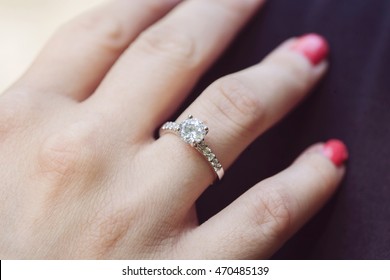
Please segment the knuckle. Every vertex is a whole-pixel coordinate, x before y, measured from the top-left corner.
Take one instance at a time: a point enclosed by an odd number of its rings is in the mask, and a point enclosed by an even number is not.
[[[167,24],[155,26],[143,32],[132,46],[137,50],[159,57],[170,60],[177,67],[195,67],[199,64],[200,60],[197,56],[195,51],[196,47],[193,39],[187,32],[183,32],[176,27]]]
[[[98,131],[95,127],[83,122],[79,123],[75,123],[59,132],[53,134],[46,138],[39,151],[38,161],[40,173],[44,174],[48,179],[52,180],[58,184],[62,184],[77,174],[83,172],[88,168],[88,174],[92,176],[96,174],[90,174],[94,169],[96,173],[100,169],[96,167],[100,162],[97,158],[98,156],[95,151],[94,145],[99,137],[97,136]]]
[[[43,144],[40,151],[39,159],[39,163],[40,171],[48,176],[56,178],[66,178],[73,175],[76,170],[79,160],[80,162],[82,148],[80,144],[76,142],[77,140],[64,133],[59,134],[50,136]]]
[[[134,251],[140,250],[144,252],[150,248],[155,254],[160,246],[164,246],[162,233],[156,228],[154,223],[146,223],[151,220],[150,212],[145,210],[144,204],[142,196],[132,196],[130,204],[128,199],[119,198],[117,193],[112,193],[109,198],[105,197],[101,200],[96,200],[93,207],[98,210],[88,219],[87,226],[86,242],[92,250],[94,254],[102,258],[112,257],[113,250],[123,245],[130,230],[133,241]]]
[[[265,111],[264,106],[256,92],[242,82],[239,78],[233,77],[225,77],[215,83],[211,92],[211,100],[217,112],[233,124],[234,129],[239,129],[240,133],[247,132],[252,133],[255,127],[259,127],[258,123],[264,119]]]
[[[262,188],[253,195],[253,199],[250,207],[255,208],[255,216],[254,218],[256,226],[261,232],[267,240],[271,241],[278,240],[284,240],[291,230],[292,221],[294,205],[296,202],[289,196],[280,190],[279,182],[277,186],[270,188]]]
[[[85,36],[85,34],[91,34],[90,38],[93,39],[95,46],[99,46],[100,48],[109,52],[114,52],[121,51],[127,44],[128,37],[126,33],[126,28],[118,17],[111,17],[103,13],[93,11],[88,14],[80,16],[64,26],[63,28],[64,32],[68,33],[74,36],[78,34],[81,36]]]
[[[102,258],[106,258],[109,253],[118,245],[124,237],[132,224],[132,217],[134,216],[134,212],[129,207],[125,209],[108,209],[106,208],[102,209],[92,217],[88,224],[89,224],[87,237],[88,235],[88,244],[92,244],[94,254],[99,256]]]

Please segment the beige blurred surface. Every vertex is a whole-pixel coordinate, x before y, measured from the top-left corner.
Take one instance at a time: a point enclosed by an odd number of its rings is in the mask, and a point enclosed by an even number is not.
[[[0,0],[0,93],[13,83],[25,70],[50,36],[59,25],[85,10],[102,2],[102,0]]]

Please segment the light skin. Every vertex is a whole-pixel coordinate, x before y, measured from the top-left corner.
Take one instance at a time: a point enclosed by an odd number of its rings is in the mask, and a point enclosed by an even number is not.
[[[202,74],[218,57],[245,24],[263,4],[263,0],[188,0],[183,2],[176,0],[114,0],[85,14],[62,27],[52,38],[25,75],[0,97],[0,259],[139,259],[148,258],[247,259],[269,257],[313,215],[324,205],[336,189],[344,174],[344,167],[334,165],[322,152],[323,144],[317,144],[308,149],[287,169],[255,185],[225,209],[199,226],[194,204],[198,197],[216,178],[205,158],[174,134],[167,134],[156,140],[153,135],[157,128],[173,114]],[[305,97],[327,69],[326,60],[314,66],[305,56],[291,48],[297,38],[292,38],[281,45],[260,63],[250,68],[223,78],[210,85],[177,120],[182,121],[190,114],[206,122],[210,130],[206,139],[226,171],[248,145],[278,121]]]

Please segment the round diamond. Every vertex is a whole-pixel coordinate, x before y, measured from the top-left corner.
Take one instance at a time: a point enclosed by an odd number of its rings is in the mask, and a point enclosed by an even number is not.
[[[191,118],[184,120],[180,125],[180,135],[184,141],[190,144],[196,144],[202,142],[207,133],[207,129],[203,122],[197,119],[193,118]]]

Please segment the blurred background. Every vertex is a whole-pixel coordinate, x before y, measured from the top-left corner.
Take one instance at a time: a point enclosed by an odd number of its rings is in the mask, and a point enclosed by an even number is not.
[[[83,11],[104,1],[102,0],[4,0],[0,0],[0,94],[8,87],[24,72],[47,40],[60,25]]]

